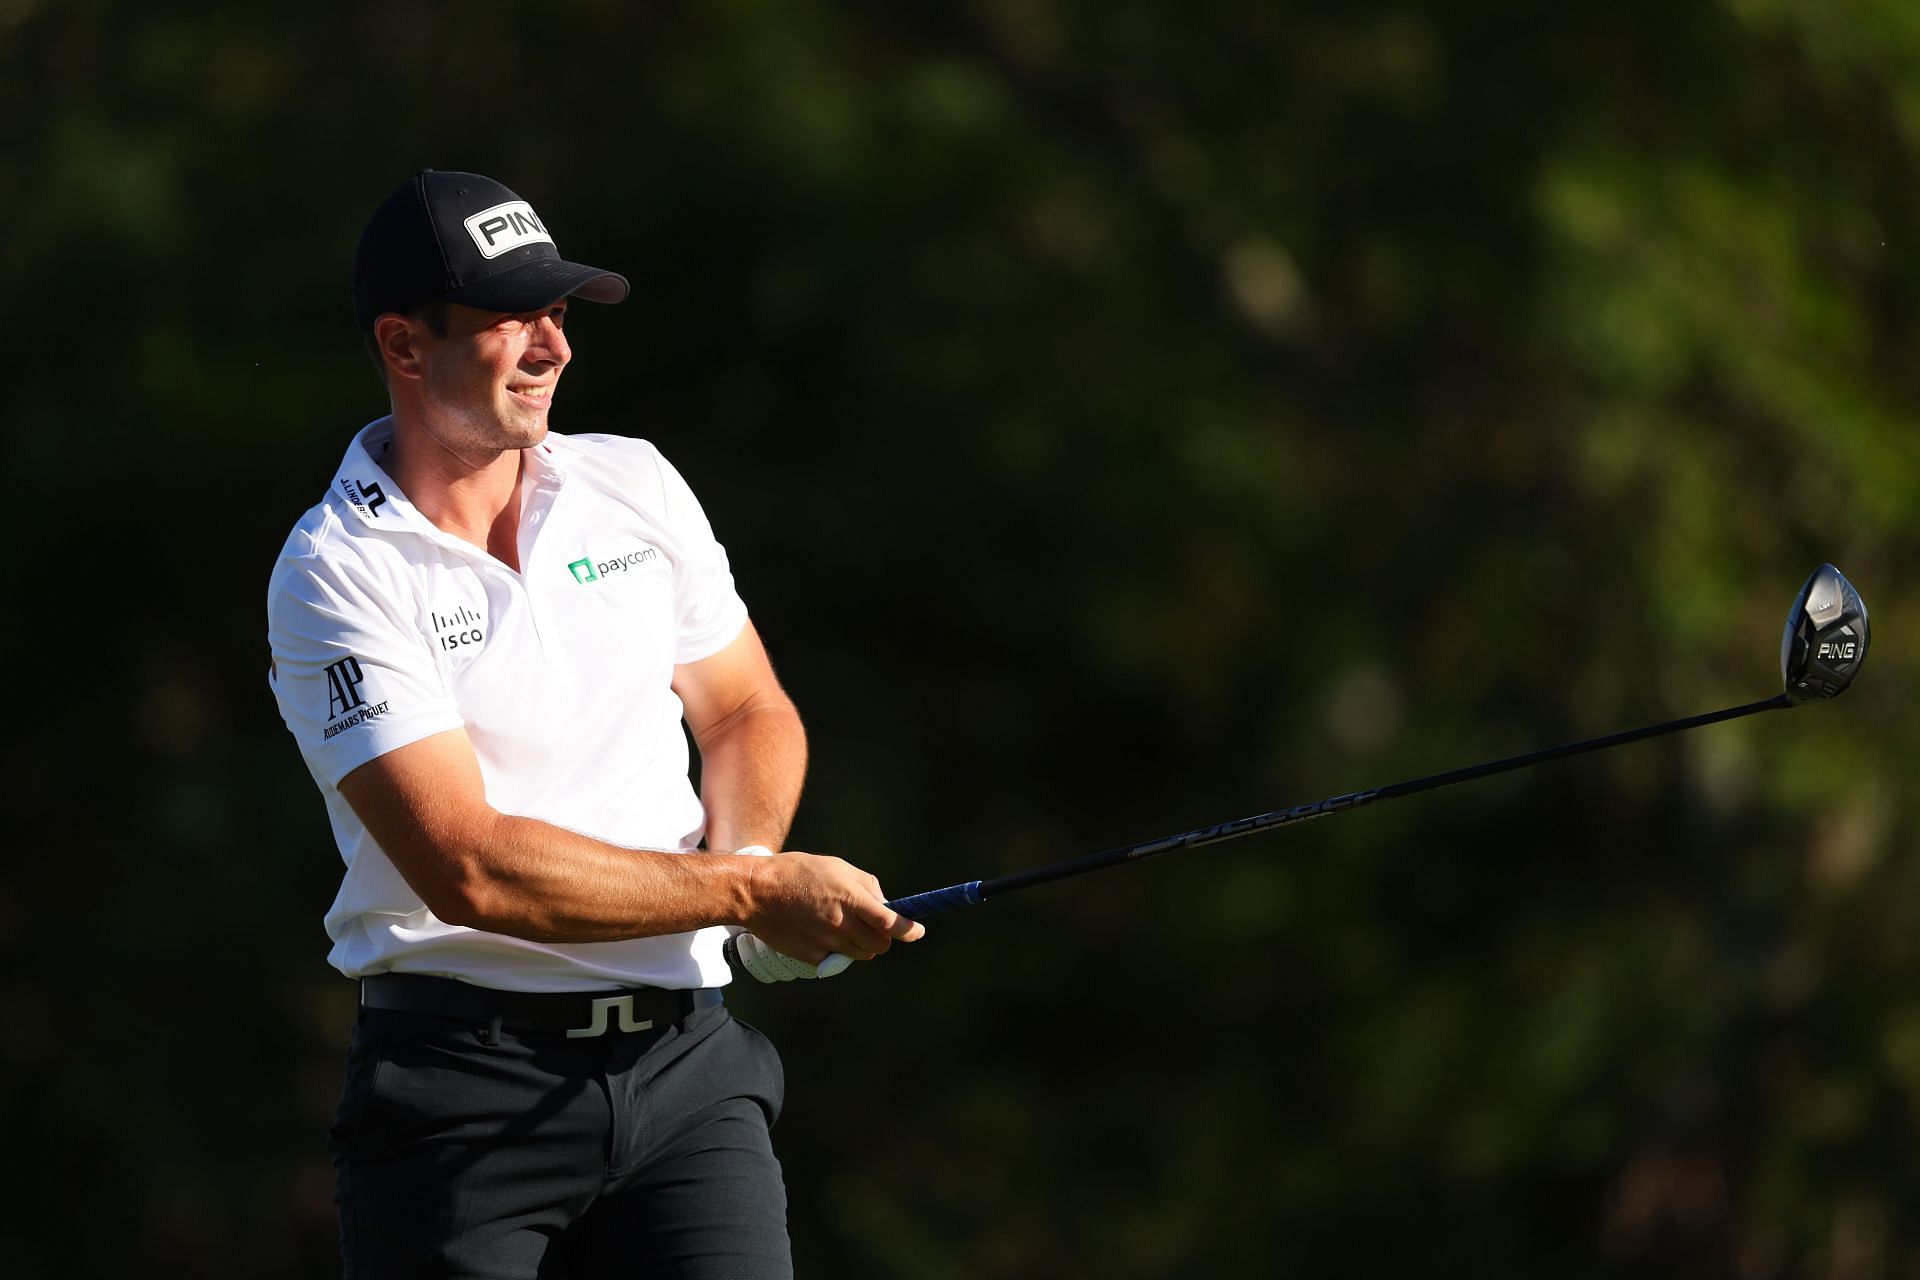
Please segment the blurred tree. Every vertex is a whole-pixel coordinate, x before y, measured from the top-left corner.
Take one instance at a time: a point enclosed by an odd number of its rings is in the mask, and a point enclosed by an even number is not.
[[[1920,23],[1905,0],[1297,3],[551,4],[537,12],[396,2],[309,8],[0,0],[0,190],[12,195],[0,284],[23,323],[9,432],[21,615],[10,669],[46,673],[8,780],[21,839],[0,916],[6,1125],[30,1155],[0,1236],[22,1274],[329,1275],[333,1231],[324,1141],[353,994],[325,965],[319,921],[338,874],[320,807],[265,693],[260,596],[275,548],[381,397],[350,330],[346,264],[371,202],[419,165],[494,172],[534,200],[571,253],[629,273],[634,302],[582,317],[559,426],[653,437],[702,492],[816,745],[800,845],[849,853],[904,893],[1527,748],[1763,696],[1789,593],[1824,558],[1862,587],[1880,642],[1860,687],[1836,706],[1746,721],[1068,885],[936,922],[929,943],[830,985],[736,993],[786,1049],[794,1100],[782,1125],[801,1274],[943,1277],[1214,1274],[1877,1277],[1919,1268],[1920,880],[1912,790],[1915,605],[1901,589],[1920,536],[1920,459],[1905,421],[1915,396]]]

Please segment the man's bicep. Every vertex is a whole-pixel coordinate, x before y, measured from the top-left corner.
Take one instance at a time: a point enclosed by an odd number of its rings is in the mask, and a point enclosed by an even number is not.
[[[341,779],[337,789],[410,886],[436,915],[456,923],[472,880],[472,857],[483,845],[485,835],[496,814],[486,800],[484,782],[472,744],[463,728],[431,735],[385,753],[353,769]]]
[[[758,633],[749,619],[730,644],[706,658],[676,666],[672,688],[683,704],[686,720],[696,739],[745,711],[768,704],[786,706],[790,704],[775,675]]]

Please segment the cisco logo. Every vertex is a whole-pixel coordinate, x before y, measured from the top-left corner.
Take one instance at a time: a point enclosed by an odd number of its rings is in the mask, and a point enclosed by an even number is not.
[[[478,646],[486,639],[482,614],[463,606],[450,613],[429,612],[429,617],[439,644],[444,650],[453,651],[469,646]]]

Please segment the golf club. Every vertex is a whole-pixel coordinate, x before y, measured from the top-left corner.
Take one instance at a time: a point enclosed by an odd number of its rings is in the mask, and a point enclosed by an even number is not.
[[[1868,613],[1858,593],[1833,564],[1822,564],[1808,579],[1790,609],[1781,643],[1782,693],[1760,701],[1334,797],[1062,861],[990,879],[970,881],[889,901],[890,909],[916,920],[980,902],[1009,892],[1155,856],[1177,849],[1195,848],[1551,761],[1808,702],[1835,698],[1849,687],[1864,663],[1869,643]],[[847,956],[831,955],[818,966],[819,976],[832,976],[852,962]],[[734,941],[728,941],[728,958],[735,960]]]

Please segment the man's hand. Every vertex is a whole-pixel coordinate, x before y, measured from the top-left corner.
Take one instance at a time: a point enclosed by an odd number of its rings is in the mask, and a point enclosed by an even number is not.
[[[911,942],[924,936],[924,926],[888,909],[878,879],[838,858],[793,851],[762,859],[754,866],[748,887],[747,929],[774,951],[814,966],[834,952],[867,961],[885,952],[895,940]]]

